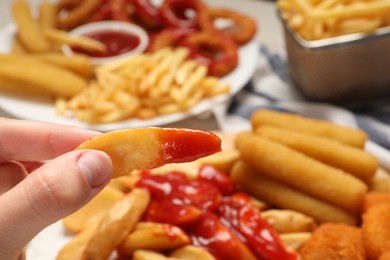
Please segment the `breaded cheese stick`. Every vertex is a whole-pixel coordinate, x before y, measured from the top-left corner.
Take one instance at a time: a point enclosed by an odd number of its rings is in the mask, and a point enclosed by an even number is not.
[[[0,61],[5,61],[0,63],[0,79],[3,78],[8,81],[15,81],[20,85],[22,84],[30,86],[34,86],[50,93],[54,96],[60,97],[69,98],[80,92],[82,90],[87,87],[87,81],[81,77],[65,69],[42,62],[32,58],[22,57],[14,55],[0,55]]]
[[[367,191],[367,185],[362,181],[357,178],[338,169],[322,163],[288,147],[249,132],[244,132],[237,135],[235,142],[236,146],[240,152],[242,159],[249,165],[261,173],[293,187],[314,197],[327,202],[355,212],[359,211],[365,194]]]
[[[368,259],[373,260],[377,259],[385,252],[390,250],[390,203],[383,203],[385,204],[378,205],[368,209],[363,215],[363,222],[362,226],[363,242],[365,249],[367,253]]]
[[[309,118],[288,113],[279,112],[268,110],[259,110],[252,113],[251,122],[253,130],[262,125],[271,125],[296,131],[309,133],[326,137],[354,146],[362,148],[367,140],[367,136],[365,132],[361,130],[340,126],[333,123],[321,120]]]
[[[84,78],[88,79],[92,75],[93,71],[93,66],[90,59],[84,55],[76,54],[71,56],[67,56],[63,54],[57,53],[43,53],[39,54],[33,54],[32,57],[50,64],[56,65],[63,68],[71,71],[79,75]]]
[[[319,222],[340,222],[355,225],[357,222],[357,217],[353,213],[312,197],[302,192],[270,178],[264,175],[258,173],[252,168],[242,161],[238,161],[232,168],[231,177],[233,181],[247,192],[258,198],[278,207],[297,211],[312,217]]]
[[[50,45],[43,34],[39,24],[32,16],[31,9],[28,2],[24,0],[17,0],[13,2],[12,10],[13,18],[17,26],[18,30],[18,36],[23,44],[29,51],[34,52],[45,52],[50,50]]]
[[[300,251],[302,260],[317,260],[321,259],[344,260],[350,259],[359,260],[365,260],[366,256],[362,242],[362,231],[357,227],[343,224],[327,223],[323,224],[312,233],[312,237],[304,244]]]
[[[255,133],[264,137],[288,146],[311,157],[330,165],[343,170],[351,174],[368,183],[377,171],[378,167],[378,162],[377,158],[361,149],[341,143],[332,139],[314,135],[266,125],[255,128]]]

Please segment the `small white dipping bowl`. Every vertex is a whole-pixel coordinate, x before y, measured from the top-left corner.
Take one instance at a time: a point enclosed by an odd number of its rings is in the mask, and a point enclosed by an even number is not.
[[[134,24],[124,22],[114,21],[100,21],[98,22],[94,22],[82,25],[70,31],[70,35],[80,36],[84,36],[88,34],[93,33],[111,31],[115,31],[132,34],[139,38],[139,44],[133,49],[129,51],[115,56],[105,57],[89,57],[94,65],[100,65],[109,62],[129,57],[143,52],[147,48],[149,41],[148,35],[144,29]],[[62,48],[65,55],[71,55],[75,53],[70,46],[66,45]]]

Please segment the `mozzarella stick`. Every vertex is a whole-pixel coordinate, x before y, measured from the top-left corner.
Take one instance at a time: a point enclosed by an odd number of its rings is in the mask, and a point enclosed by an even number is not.
[[[237,135],[235,142],[243,160],[259,172],[297,189],[319,199],[346,209],[355,211],[359,211],[365,194],[367,191],[367,185],[359,179],[336,168],[329,166],[307,156],[288,147],[249,132],[245,132]]]
[[[71,56],[67,56],[59,53],[41,53],[39,54],[33,54],[33,57],[39,60],[64,68],[73,72],[79,75],[84,78],[88,78],[92,75],[93,71],[93,67],[91,61],[87,56],[83,55],[76,54]]]
[[[251,122],[253,130],[262,125],[271,125],[292,130],[331,138],[346,144],[362,148],[367,140],[367,136],[365,132],[361,130],[341,126],[328,122],[316,119],[312,119],[297,115],[267,110],[259,110],[252,113]]]
[[[50,45],[43,34],[39,24],[32,16],[31,10],[28,2],[24,0],[18,0],[13,3],[12,10],[13,17],[18,29],[18,35],[20,39],[23,44],[29,51],[34,52],[45,52],[50,50]]]
[[[31,58],[6,55],[0,55],[0,77],[10,81],[14,81],[31,86],[35,86],[49,92],[54,96],[69,98],[80,92],[82,90],[87,86],[87,81],[75,74],[59,67],[50,65],[40,61]]]
[[[331,139],[300,132],[293,131],[276,127],[264,125],[256,128],[255,133],[266,138],[288,146],[311,157],[330,165],[343,170],[366,182],[369,182],[376,172],[378,168],[378,160],[372,155],[361,149],[341,143]]]
[[[357,224],[357,217],[353,213],[312,197],[300,191],[290,187],[280,182],[274,180],[264,175],[258,174],[254,169],[249,167],[245,162],[239,161],[234,165],[231,173],[231,177],[235,183],[247,192],[258,198],[281,208],[293,210],[297,211],[312,217],[319,222],[338,222],[350,224]]]

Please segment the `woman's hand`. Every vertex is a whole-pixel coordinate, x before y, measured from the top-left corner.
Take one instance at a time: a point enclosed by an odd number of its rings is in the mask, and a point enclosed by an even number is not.
[[[100,151],[92,150],[74,150],[80,143],[99,133],[73,127],[19,120],[0,118],[0,259],[14,259],[19,256],[24,246],[37,234],[46,227],[79,209],[100,192],[111,179],[112,171],[112,162],[108,155]],[[46,161],[43,165],[31,172],[28,172],[37,161]]]

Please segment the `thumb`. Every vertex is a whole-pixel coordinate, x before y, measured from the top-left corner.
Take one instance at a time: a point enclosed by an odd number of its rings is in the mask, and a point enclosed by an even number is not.
[[[52,160],[30,174],[25,179],[12,189],[0,196],[0,228],[1,232],[0,241],[0,259],[10,259],[18,254],[23,247],[39,232],[47,226],[70,214],[80,208],[93,198],[97,193],[101,191],[111,178],[112,172],[112,162],[108,155],[103,152],[94,150],[80,150],[70,152]],[[10,255],[2,255],[2,252],[8,252]]]

